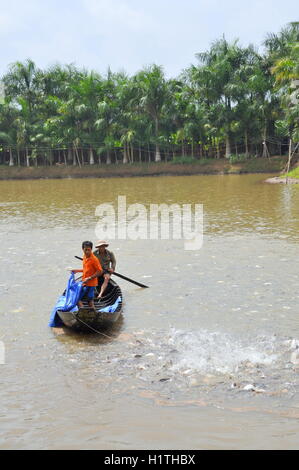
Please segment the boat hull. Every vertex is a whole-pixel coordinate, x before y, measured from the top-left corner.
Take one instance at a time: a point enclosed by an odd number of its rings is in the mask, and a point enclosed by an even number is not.
[[[57,313],[65,326],[74,330],[88,332],[96,332],[110,327],[117,322],[122,312],[122,293],[120,287],[114,281],[110,280],[104,296],[100,301],[95,297],[94,301],[95,309],[90,308],[88,305],[88,301],[82,298],[83,307],[78,309],[76,312],[66,312],[58,310]],[[109,310],[120,297],[120,300],[115,311],[109,311],[101,312],[102,309]]]

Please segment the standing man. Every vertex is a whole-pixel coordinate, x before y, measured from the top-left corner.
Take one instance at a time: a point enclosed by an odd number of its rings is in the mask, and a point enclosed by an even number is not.
[[[94,308],[94,298],[95,288],[98,284],[98,277],[102,275],[103,270],[98,258],[92,253],[93,244],[89,241],[84,241],[82,244],[82,249],[84,253],[83,262],[83,269],[72,270],[74,273],[79,272],[83,272],[82,280],[83,286],[80,298],[78,302],[78,306],[79,308],[83,307],[82,298],[85,296],[87,296],[89,303],[89,308]]]
[[[101,265],[103,270],[102,283],[100,292],[98,298],[102,297],[106,289],[112,273],[114,272],[116,265],[116,259],[113,253],[106,248],[110,245],[104,241],[99,241],[95,244],[96,249],[93,254],[97,257]]]

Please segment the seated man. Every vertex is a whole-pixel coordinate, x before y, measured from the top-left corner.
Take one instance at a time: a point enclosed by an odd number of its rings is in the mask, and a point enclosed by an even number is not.
[[[98,284],[98,277],[102,275],[103,271],[102,267],[97,257],[92,253],[92,249],[93,245],[91,241],[84,241],[82,244],[82,248],[84,253],[83,262],[83,269],[71,270],[75,273],[79,272],[83,272],[82,280],[83,286],[80,298],[78,302],[78,306],[79,308],[83,307],[82,298],[85,296],[87,296],[89,302],[89,306],[94,309],[94,296],[95,288]]]
[[[114,272],[116,265],[116,260],[114,254],[110,251],[105,248],[110,245],[104,241],[98,241],[96,245],[95,244],[96,249],[93,254],[97,257],[102,267],[103,271],[103,276],[102,283],[100,291],[98,298],[102,297],[106,289],[112,273]],[[99,282],[99,286],[100,284],[101,282]]]

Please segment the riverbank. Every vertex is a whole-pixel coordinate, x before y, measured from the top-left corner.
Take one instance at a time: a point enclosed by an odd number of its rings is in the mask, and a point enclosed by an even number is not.
[[[89,178],[131,177],[138,177],[168,175],[192,175],[196,174],[217,175],[233,174],[256,173],[280,173],[285,166],[287,157],[275,156],[269,158],[253,158],[242,162],[232,163],[225,159],[221,159],[217,160],[211,159],[196,160],[191,163],[154,162],[148,163],[121,164],[105,165],[86,165],[82,167],[59,165],[61,166],[23,167],[18,167],[0,166],[0,180],[21,180],[38,179]]]
[[[297,162],[297,166],[294,168],[288,173],[283,175],[270,178],[268,178],[265,182],[273,184],[299,184],[299,167]]]

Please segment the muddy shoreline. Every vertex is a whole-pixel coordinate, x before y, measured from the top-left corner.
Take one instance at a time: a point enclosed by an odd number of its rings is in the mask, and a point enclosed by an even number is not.
[[[299,184],[299,180],[298,178],[294,178],[288,177],[289,178],[278,176],[274,176],[276,177],[269,178],[265,180],[266,183],[275,184]]]
[[[185,164],[175,164],[170,162],[123,164],[83,166],[84,167],[70,166],[22,167],[18,167],[0,166],[0,180],[17,180],[50,179],[85,178],[111,178],[134,177],[159,176],[217,175],[238,174],[270,173],[279,174],[282,170],[285,164],[285,157],[271,157],[271,159],[266,159],[258,158],[239,163],[231,164],[226,160],[208,160]]]

